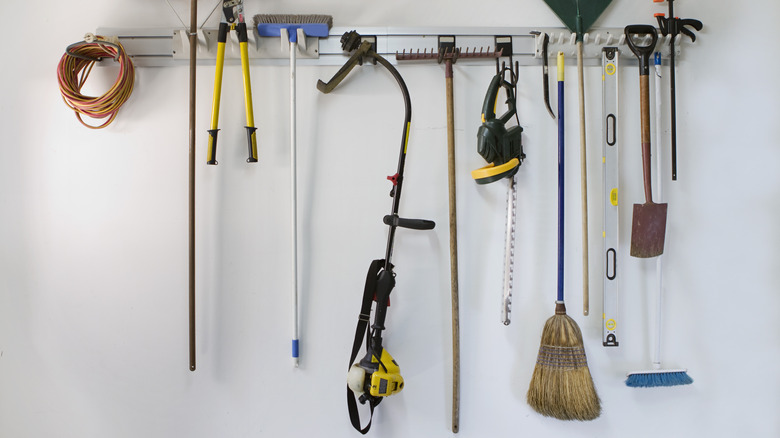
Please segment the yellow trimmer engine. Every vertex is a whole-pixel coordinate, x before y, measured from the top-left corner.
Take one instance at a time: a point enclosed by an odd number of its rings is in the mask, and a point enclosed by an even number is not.
[[[384,397],[392,395],[401,391],[404,385],[404,380],[400,373],[400,367],[387,350],[383,349],[379,360],[375,355],[371,354],[358,363],[353,364],[348,373],[347,382],[350,389],[360,398],[362,403],[366,401],[365,394],[375,397]]]

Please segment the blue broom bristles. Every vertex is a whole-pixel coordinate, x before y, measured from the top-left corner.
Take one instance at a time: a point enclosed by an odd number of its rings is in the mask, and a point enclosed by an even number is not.
[[[663,387],[684,385],[693,383],[693,379],[688,375],[686,371],[671,371],[667,372],[661,371],[651,371],[643,373],[642,372],[629,374],[625,382],[628,387]]]

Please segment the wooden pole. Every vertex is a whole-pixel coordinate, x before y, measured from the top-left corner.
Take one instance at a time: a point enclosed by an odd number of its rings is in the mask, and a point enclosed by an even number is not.
[[[447,59],[445,63],[446,96],[447,112],[448,166],[449,208],[450,265],[451,271],[452,322],[453,363],[452,404],[452,433],[457,433],[459,429],[459,370],[460,366],[459,331],[459,304],[458,281],[457,231],[456,196],[454,123],[453,82],[453,75],[452,60]]]
[[[189,231],[189,353],[190,370],[195,372],[196,366],[195,319],[195,167],[196,137],[195,133],[196,117],[196,66],[197,44],[197,0],[191,0],[191,17],[189,37],[190,51],[189,106]]]

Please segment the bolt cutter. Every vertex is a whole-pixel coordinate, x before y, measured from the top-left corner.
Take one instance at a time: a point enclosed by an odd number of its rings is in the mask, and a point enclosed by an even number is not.
[[[209,132],[207,164],[217,165],[216,156],[219,112],[222,78],[227,37],[229,31],[236,30],[238,37],[243,77],[245,105],[246,109],[248,154],[247,162],[257,162],[257,147],[254,122],[248,56],[248,37],[243,8],[243,0],[227,0],[222,3],[223,16],[219,26],[215,77],[211,123]]]

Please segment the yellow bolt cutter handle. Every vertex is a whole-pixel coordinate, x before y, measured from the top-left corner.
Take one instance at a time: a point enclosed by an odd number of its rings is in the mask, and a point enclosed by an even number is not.
[[[208,131],[209,137],[208,141],[207,164],[214,165],[218,164],[216,157],[219,113],[224,65],[227,36],[230,30],[236,30],[238,36],[243,78],[246,115],[246,122],[248,154],[247,162],[258,162],[256,134],[257,129],[254,125],[254,121],[251,86],[249,70],[248,45],[248,37],[246,24],[242,22],[230,26],[227,22],[223,22],[219,25],[216,63],[211,125]]]
[[[247,127],[248,157],[246,162],[258,162],[257,144],[255,134],[256,128],[254,124],[252,97],[248,55],[248,38],[246,24],[242,22],[237,24],[236,28],[238,35],[241,60],[243,79]]]
[[[219,25],[215,77],[212,108],[212,116],[210,128],[208,131],[209,136],[208,141],[207,164],[214,165],[218,164],[216,157],[218,126],[220,101],[221,95],[221,89],[227,36],[229,29],[228,24],[223,22]]]

